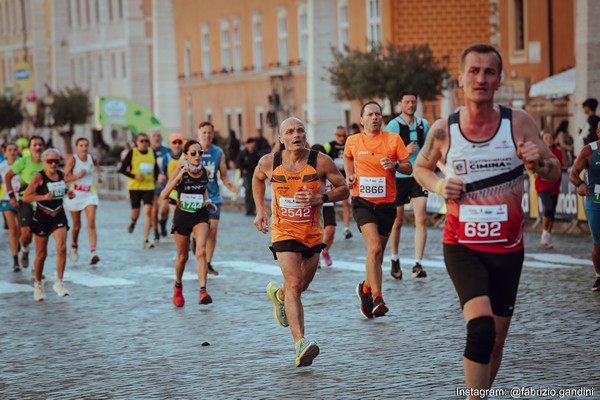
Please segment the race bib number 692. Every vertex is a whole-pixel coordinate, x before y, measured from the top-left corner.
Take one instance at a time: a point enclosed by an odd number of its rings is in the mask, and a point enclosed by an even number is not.
[[[508,215],[506,203],[499,205],[461,205],[459,211],[459,224],[458,241],[461,243],[494,243],[507,241],[507,233]]]

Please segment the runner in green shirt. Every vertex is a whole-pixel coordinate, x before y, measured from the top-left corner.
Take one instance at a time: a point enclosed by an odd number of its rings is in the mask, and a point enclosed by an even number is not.
[[[10,202],[13,207],[19,207],[20,229],[20,242],[21,246],[20,263],[21,268],[27,268],[29,260],[29,246],[32,240],[32,235],[30,230],[33,213],[33,209],[32,204],[21,202],[22,196],[35,173],[42,171],[43,167],[41,160],[41,155],[44,150],[45,145],[42,137],[34,135],[30,139],[29,144],[30,156],[23,157],[17,160],[5,176],[7,191],[10,198]],[[14,175],[19,175],[21,183],[20,190],[20,195],[18,198],[14,192],[10,181]]]

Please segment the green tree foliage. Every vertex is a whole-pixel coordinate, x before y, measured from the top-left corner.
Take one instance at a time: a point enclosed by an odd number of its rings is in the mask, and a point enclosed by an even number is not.
[[[5,97],[0,97],[0,131],[13,128],[19,125],[23,121],[24,117],[22,112],[20,108],[20,101],[12,99],[8,101]]]
[[[329,82],[335,87],[335,94],[338,100],[356,100],[362,103],[367,99],[386,98],[390,100],[391,104],[395,104],[401,91],[407,89],[415,90],[423,100],[433,100],[441,93],[443,82],[448,75],[448,71],[443,60],[436,59],[428,45],[413,46],[404,48],[389,45],[385,47],[373,44],[370,51],[364,52],[347,48],[345,54],[332,47],[334,62],[326,68],[329,73]]]
[[[65,142],[65,148],[67,153],[72,153],[72,138],[74,134],[76,125],[86,124],[92,114],[92,110],[89,98],[89,92],[76,86],[72,88],[68,87],[58,92],[54,92],[54,103],[52,108],[53,124],[59,131]]]

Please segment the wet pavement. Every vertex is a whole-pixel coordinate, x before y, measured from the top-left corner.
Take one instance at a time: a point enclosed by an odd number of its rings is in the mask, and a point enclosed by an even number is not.
[[[247,399],[262,398],[319,399],[464,399],[456,390],[463,387],[462,359],[465,331],[458,300],[443,264],[440,229],[430,228],[424,267],[428,273],[427,279],[411,279],[413,232],[411,224],[404,224],[400,255],[405,279],[397,282],[389,276],[389,246],[385,257],[383,293],[390,310],[386,317],[367,321],[361,316],[355,287],[364,277],[365,246],[355,226],[353,239],[344,240],[340,223],[332,250],[333,266],[321,269],[303,299],[307,337],[317,341],[322,352],[310,368],[295,368],[293,342],[289,330],[276,324],[265,288],[270,280],[281,280],[281,273],[268,248],[269,238],[254,230],[251,219],[241,211],[225,210],[222,215],[217,249],[213,264],[221,275],[209,278],[208,289],[215,303],[199,306],[194,256],[189,259],[184,280],[185,307],[176,310],[172,304],[174,241],[170,236],[153,249],[142,250],[141,220],[133,234],[126,233],[130,209],[126,201],[103,201],[98,211],[99,265],[89,266],[85,224],[79,241],[80,262],[67,261],[65,284],[71,295],[61,299],[53,291],[55,253],[52,239],[46,266],[46,302],[34,303],[30,269],[13,274],[5,231],[0,232],[0,311],[0,399]],[[594,387],[594,396],[565,398],[600,398],[600,381],[598,377],[600,294],[590,290],[594,280],[590,237],[554,235],[555,249],[546,251],[539,246],[539,234],[527,234],[525,263],[515,315],[495,388],[527,387],[556,389]],[[520,398],[560,398],[524,395]]]

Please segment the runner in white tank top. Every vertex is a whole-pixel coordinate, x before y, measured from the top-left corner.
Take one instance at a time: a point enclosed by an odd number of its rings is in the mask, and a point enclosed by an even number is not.
[[[66,209],[70,211],[73,223],[72,234],[72,242],[69,256],[71,261],[78,261],[78,238],[81,227],[81,212],[85,211],[87,222],[88,235],[90,246],[90,257],[89,261],[91,265],[97,264],[100,260],[96,253],[97,237],[95,223],[96,208],[99,204],[98,198],[95,186],[95,178],[98,177],[98,182],[102,183],[98,162],[92,155],[88,153],[89,141],[83,137],[76,140],[76,153],[68,159],[65,168],[65,180],[69,185],[70,189],[74,191],[77,195],[72,199],[64,199]]]
[[[492,45],[477,43],[466,48],[461,54],[459,84],[463,90],[465,105],[449,118],[435,121],[415,164],[414,177],[425,189],[447,198],[448,210],[444,240],[444,256],[447,269],[459,297],[467,327],[467,337],[463,360],[467,392],[490,389],[501,363],[503,349],[514,308],[524,256],[521,227],[522,219],[521,203],[523,196],[522,173],[523,167],[533,171],[542,179],[556,181],[560,175],[560,163],[543,142],[533,119],[522,110],[510,110],[494,105],[494,94],[501,84],[502,57]],[[447,175],[442,179],[434,173],[437,162],[446,163]]]

